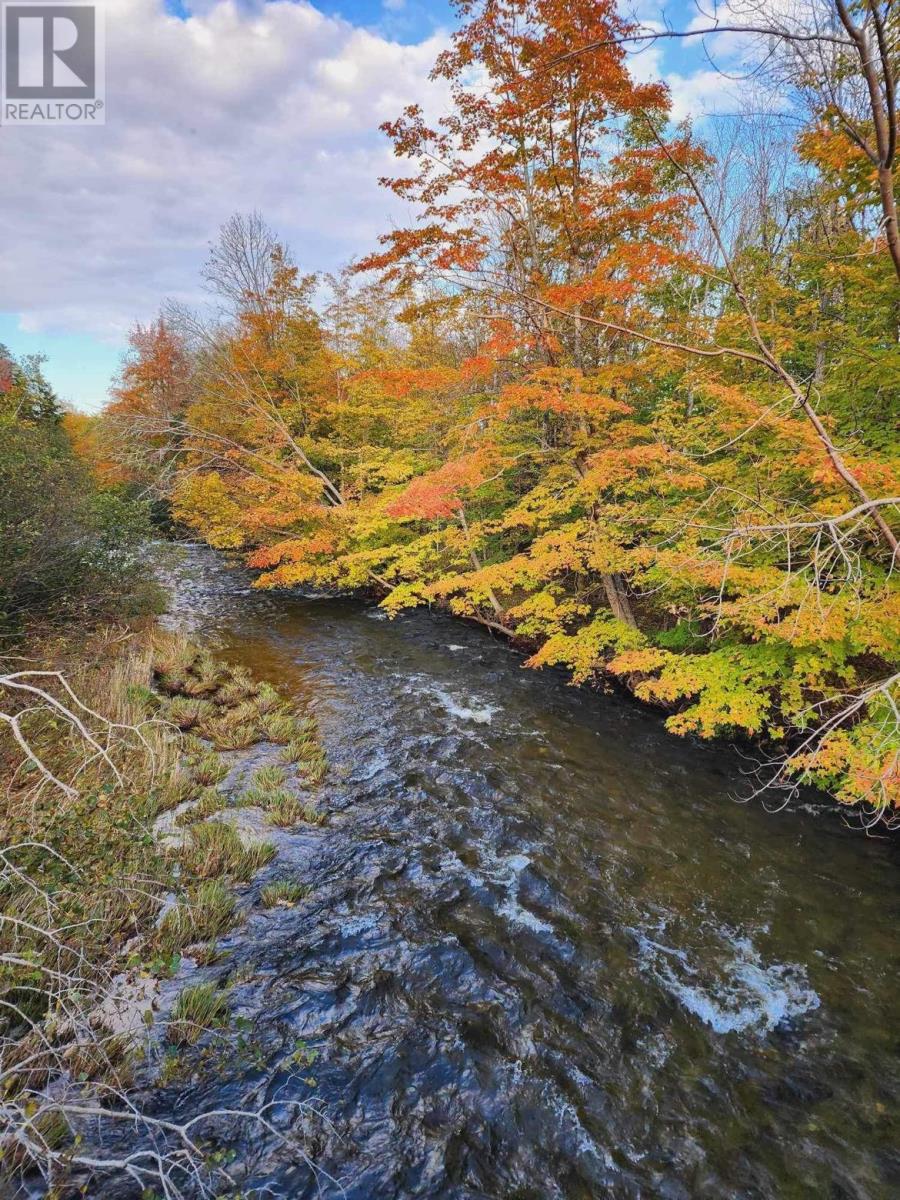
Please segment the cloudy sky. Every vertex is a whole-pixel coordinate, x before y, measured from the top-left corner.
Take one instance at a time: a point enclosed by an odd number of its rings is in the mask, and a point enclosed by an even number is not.
[[[0,127],[0,230],[0,338],[15,354],[42,352],[48,355],[47,372],[62,397],[88,410],[102,404],[133,321],[152,318],[164,298],[198,301],[198,268],[219,226],[233,211],[257,208],[287,241],[304,270],[332,270],[372,247],[378,234],[405,216],[376,180],[393,169],[390,148],[377,126],[414,100],[430,109],[441,104],[441,90],[426,77],[455,20],[447,0],[248,0],[105,0],[107,36],[107,118],[103,128]],[[738,103],[695,44],[672,42],[654,47],[634,60],[637,75],[666,78],[672,88],[677,115],[705,113]],[[682,26],[692,18],[686,0],[660,5],[642,0],[640,14]]]

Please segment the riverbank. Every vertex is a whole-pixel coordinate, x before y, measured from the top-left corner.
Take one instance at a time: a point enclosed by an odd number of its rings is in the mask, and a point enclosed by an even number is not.
[[[231,1188],[234,1181],[208,1148],[200,1148],[201,1122],[187,1130],[167,1129],[145,1110],[147,1086],[191,1072],[204,1055],[242,1042],[230,1012],[228,971],[197,979],[197,969],[220,961],[219,942],[242,924],[249,906],[273,908],[295,905],[307,891],[296,876],[282,877],[277,864],[278,841],[299,825],[315,829],[326,819],[317,794],[328,770],[313,716],[286,702],[276,689],[218,660],[184,638],[146,623],[100,629],[79,646],[59,640],[41,649],[42,671],[19,670],[5,677],[4,701],[17,725],[2,747],[9,787],[0,825],[0,920],[3,1020],[0,1029],[4,1188],[23,1197],[41,1176],[47,1195],[62,1194],[117,1174],[179,1196],[202,1184]],[[124,1110],[134,1114],[129,1145],[117,1152],[115,1132]],[[235,1109],[232,1119],[266,1121],[264,1108]]]

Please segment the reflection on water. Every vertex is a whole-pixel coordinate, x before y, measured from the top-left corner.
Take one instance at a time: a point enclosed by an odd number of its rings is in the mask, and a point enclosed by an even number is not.
[[[256,901],[261,878],[247,893],[248,921],[226,944],[227,957],[207,973],[235,973],[234,1010],[251,1024],[259,1055],[251,1064],[236,1061],[158,1094],[159,1111],[184,1115],[251,1095],[260,1100],[315,1099],[322,1115],[306,1119],[305,1146],[320,1172],[272,1138],[242,1148],[251,1183],[278,1197],[437,1197],[539,1200],[597,1197],[889,1197],[900,1193],[900,1058],[896,966],[896,856],[890,844],[852,833],[831,813],[767,812],[732,802],[741,767],[729,752],[671,738],[656,717],[623,700],[579,693],[552,674],[528,672],[510,648],[448,618],[415,612],[392,622],[358,601],[260,594],[206,549],[191,548],[177,570],[171,621],[213,640],[256,673],[314,702],[334,767],[326,796],[333,818],[325,829],[285,839],[276,870],[312,884],[311,897],[294,910],[261,911]],[[297,1039],[320,1053],[313,1068],[296,1068]]]

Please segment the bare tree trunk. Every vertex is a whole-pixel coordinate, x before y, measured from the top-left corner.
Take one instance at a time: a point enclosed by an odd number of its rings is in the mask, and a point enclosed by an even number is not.
[[[615,617],[619,620],[633,628],[638,628],[627,592],[623,576],[619,573],[601,575],[609,605]]]
[[[469,556],[475,570],[481,570],[483,566],[471,542],[470,532],[463,507],[460,505],[458,512],[461,527],[463,531]],[[499,617],[504,616],[504,611],[492,588],[487,588],[487,595],[495,614]]]

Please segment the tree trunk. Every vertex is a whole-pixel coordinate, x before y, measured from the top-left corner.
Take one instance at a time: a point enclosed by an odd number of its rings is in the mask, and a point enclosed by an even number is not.
[[[638,629],[627,592],[623,576],[619,573],[602,575],[602,580],[608,601],[614,616],[621,621],[633,628]]]

